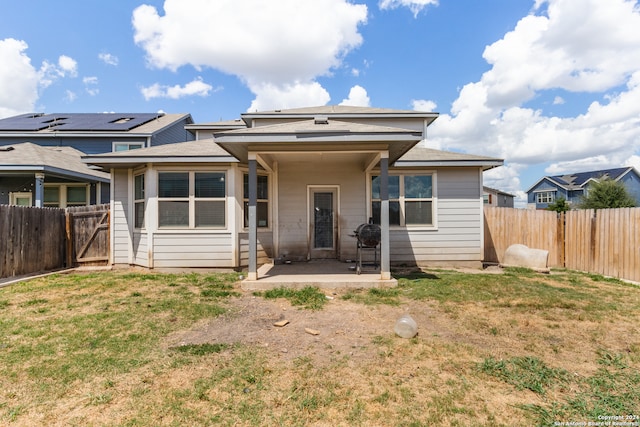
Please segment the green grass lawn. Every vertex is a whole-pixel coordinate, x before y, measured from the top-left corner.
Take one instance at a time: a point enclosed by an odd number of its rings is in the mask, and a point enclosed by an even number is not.
[[[246,344],[208,343],[172,347],[165,345],[166,337],[231,310],[233,298],[242,294],[235,274],[168,274],[117,272],[53,275],[0,289],[0,425],[103,425],[107,426],[190,425],[401,425],[411,426],[452,425],[551,425],[562,422],[596,422],[607,416],[630,417],[624,421],[640,423],[640,383],[640,288],[616,280],[563,270],[546,275],[513,268],[502,274],[471,274],[437,269],[398,276],[397,288],[338,292],[336,300],[357,305],[397,307],[403,305],[429,308],[441,330],[421,333],[409,341],[390,333],[371,337],[372,358],[359,360],[344,354],[319,365],[310,356],[282,362],[269,349]],[[296,291],[279,289],[250,297],[288,299],[297,310],[330,311],[338,307],[315,288]]]

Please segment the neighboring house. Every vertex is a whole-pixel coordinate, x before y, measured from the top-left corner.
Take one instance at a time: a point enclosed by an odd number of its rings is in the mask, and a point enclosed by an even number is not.
[[[507,207],[514,208],[514,200],[515,196],[511,194],[504,192],[500,190],[485,186],[483,186],[483,200],[485,205],[499,207]]]
[[[48,207],[66,207],[105,203],[109,201],[110,174],[91,168],[80,159],[85,154],[71,147],[43,147],[27,142],[0,147],[0,204]]]
[[[580,203],[582,197],[586,195],[590,183],[605,178],[623,183],[631,196],[640,204],[640,175],[636,169],[632,167],[619,168],[576,173],[563,175],[551,176],[545,176],[537,182],[527,191],[528,199],[528,208],[533,209],[545,209],[559,198],[563,198],[568,202],[570,206],[574,206]]]
[[[321,107],[242,114],[243,124],[232,130],[218,131],[215,124],[204,125],[214,137],[127,152],[87,156],[83,161],[111,170],[114,199],[111,203],[112,246],[111,263],[150,267],[248,267],[248,279],[257,280],[257,265],[276,258],[294,261],[317,259],[355,259],[357,242],[353,235],[359,225],[371,221],[381,225],[381,280],[390,278],[390,264],[481,266],[483,255],[483,223],[482,172],[504,164],[501,159],[440,151],[423,147],[427,126],[437,118],[437,113],[340,106]]]
[[[47,151],[38,151],[33,147],[27,148],[21,144],[28,143],[36,146],[70,148],[77,159],[76,163],[81,163],[80,156],[87,154],[94,154],[155,146],[180,141],[193,140],[195,135],[184,127],[194,122],[189,114],[121,113],[75,113],[35,114],[31,113],[0,119],[0,150],[4,150],[1,157],[3,168],[0,172],[0,204],[25,203],[29,198],[36,207],[44,201],[37,197],[34,191],[44,184],[40,181],[44,178],[45,199],[53,197],[53,185],[59,185],[61,177],[48,174],[36,176],[33,168],[61,168],[59,164],[49,163],[47,157],[38,157]],[[109,201],[109,179],[102,181],[97,193],[86,200],[86,204]],[[71,200],[64,187],[59,187],[59,206]],[[74,185],[86,184],[90,187],[97,184],[94,178],[81,182],[72,181]],[[15,157],[15,153],[27,151],[31,157],[25,158]],[[30,196],[11,197],[9,193],[29,193]],[[68,190],[80,195],[80,190],[74,187]],[[7,163],[9,158],[15,158],[15,164]],[[38,161],[33,164],[26,164],[21,162]],[[52,200],[44,205],[53,205]],[[34,166],[30,169],[23,169],[27,166]],[[72,171],[76,166],[70,166]]]

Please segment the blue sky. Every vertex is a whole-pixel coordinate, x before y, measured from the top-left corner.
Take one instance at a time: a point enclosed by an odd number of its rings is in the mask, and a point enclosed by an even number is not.
[[[428,144],[434,148],[505,158],[505,166],[486,173],[485,184],[519,195],[522,207],[523,193],[542,176],[621,166],[640,166],[640,4],[634,0],[385,0],[157,0],[147,1],[47,0],[3,1],[0,17],[0,118],[27,112],[144,112],[191,113],[196,123],[232,119],[247,111],[334,104],[437,111],[441,115],[429,129]]]

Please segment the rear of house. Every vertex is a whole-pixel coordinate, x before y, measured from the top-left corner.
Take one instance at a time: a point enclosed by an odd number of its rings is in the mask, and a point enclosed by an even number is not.
[[[438,114],[357,107],[329,107],[242,114],[242,126],[219,130],[214,123],[205,125],[212,138],[126,152],[89,156],[84,161],[110,169],[112,182],[112,263],[136,265],[152,268],[170,267],[237,268],[248,267],[250,276],[255,266],[275,259],[296,262],[318,259],[355,259],[357,242],[353,234],[360,224],[372,222],[381,225],[382,276],[388,273],[388,264],[463,266],[481,267],[483,255],[483,171],[501,165],[503,160],[430,149],[425,146],[426,129]]]

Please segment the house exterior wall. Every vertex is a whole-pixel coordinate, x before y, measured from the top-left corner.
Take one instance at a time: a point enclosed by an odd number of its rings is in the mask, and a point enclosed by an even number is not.
[[[308,244],[308,186],[339,186],[339,209],[338,218],[339,238],[338,257],[342,259],[355,258],[356,241],[351,235],[358,225],[367,222],[366,213],[366,176],[361,162],[315,161],[302,162],[280,163],[278,177],[279,186],[278,193],[279,251],[278,255],[290,260],[306,260],[309,251]]]
[[[566,190],[556,185],[550,181],[546,179],[544,179],[535,186],[530,189],[527,194],[527,200],[529,208],[538,209],[546,209],[549,205],[549,203],[537,203],[537,194],[541,192],[554,192],[554,201],[561,197],[568,201],[570,200],[569,196]]]
[[[10,198],[9,194],[12,192],[32,192],[32,202],[34,202],[35,196],[34,186],[35,180],[34,174],[30,176],[0,176],[0,204],[10,204]]]
[[[35,206],[35,174],[27,175],[10,175],[0,176],[0,204],[10,204],[10,193],[14,192],[31,193],[32,205]],[[45,177],[45,184],[71,184],[75,185],[80,184],[89,185],[89,204],[93,205],[96,204],[96,199],[98,192],[98,186],[94,183],[90,183],[51,177]],[[107,203],[109,200],[110,187],[108,183],[102,183],[100,187],[101,203]]]
[[[134,174],[132,170],[113,170],[112,175],[113,184],[112,219],[113,262],[117,264],[131,264],[155,268],[234,268],[246,266],[248,261],[248,233],[243,227],[243,168],[228,166],[214,166],[226,168],[228,179],[228,229],[215,230],[203,229],[157,229],[152,218],[157,215],[157,203],[153,200],[157,191],[151,183],[157,179],[157,168],[145,171],[147,198],[146,208],[148,229],[132,230],[133,212],[132,194]],[[258,231],[258,263],[265,263],[276,257],[294,261],[305,261],[309,253],[308,242],[308,193],[310,187],[339,187],[339,243],[337,257],[342,260],[355,259],[357,242],[352,233],[361,224],[367,222],[368,206],[371,202],[367,182],[372,176],[364,170],[362,161],[333,160],[280,162],[276,174],[270,176],[270,228]],[[467,168],[439,168],[427,170],[412,168],[411,172],[429,172],[434,174],[435,195],[434,208],[435,223],[433,227],[390,227],[391,264],[450,266],[461,265],[480,266],[482,259],[482,174],[479,167]],[[389,174],[407,173],[406,168],[391,168]],[[197,169],[210,169],[201,164]]]
[[[484,192],[485,202],[484,200],[485,205],[497,207],[514,207],[514,197],[500,192],[485,189]]]
[[[177,230],[154,232],[153,243],[153,255],[154,267],[165,268],[234,268],[232,243],[233,237],[231,231],[219,232],[205,231],[189,232]]]
[[[132,254],[133,246],[130,226],[132,219],[129,210],[130,206],[129,197],[129,175],[128,170],[117,170],[112,170],[111,176],[112,180],[111,185],[112,190],[111,205],[111,227],[112,255],[111,259],[113,264],[128,264],[133,262]]]
[[[257,260],[258,264],[265,264],[274,258],[273,233],[269,231],[265,232],[258,232],[257,239]],[[240,266],[244,267],[249,265],[249,242],[248,233],[244,232],[238,233],[238,246],[240,253]]]
[[[85,137],[81,138],[65,136],[48,137],[33,135],[18,138],[10,137],[5,137],[0,134],[0,146],[4,146],[21,143],[27,141],[41,146],[54,147],[64,146],[74,148],[88,155],[104,153],[112,151],[114,142],[126,142],[146,144],[146,138],[138,138],[123,136],[115,138],[95,137]],[[175,140],[171,142],[177,142],[180,140]]]
[[[620,180],[625,186],[628,192],[636,201],[636,206],[640,206],[640,178],[633,170],[623,176]]]
[[[482,227],[483,213],[481,172],[479,168],[441,168],[435,170],[437,178],[436,225],[435,229],[405,228],[391,228],[390,233],[391,261],[395,265],[402,264],[425,266],[443,266],[466,265],[480,267],[483,257],[482,248],[483,244]]]
[[[150,267],[149,261],[148,242],[148,237],[147,233],[136,231],[133,234],[133,263],[145,267]]]
[[[176,122],[167,128],[155,134],[151,138],[151,146],[154,146],[187,141],[195,140],[195,137],[193,133],[185,129],[185,127],[188,123],[186,118]]]

